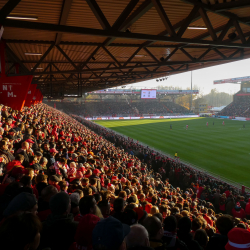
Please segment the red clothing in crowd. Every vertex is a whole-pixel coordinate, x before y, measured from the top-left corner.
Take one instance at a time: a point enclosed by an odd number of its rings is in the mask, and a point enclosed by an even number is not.
[[[8,172],[11,171],[14,166],[22,166],[20,167],[24,168],[21,163],[20,161],[14,160],[11,162],[9,162],[6,168],[7,173]]]
[[[245,218],[246,215],[244,209],[241,208],[239,211],[236,211],[234,207],[232,210],[232,215],[236,218],[240,218],[241,219]]]
[[[198,190],[197,197],[198,198],[200,198],[202,191],[203,193],[204,187],[200,186]]]
[[[209,216],[205,214],[204,216],[203,214],[203,217],[207,222],[210,226],[213,226],[213,221]]]
[[[228,190],[225,191],[225,192],[227,199],[230,194],[230,191]]]

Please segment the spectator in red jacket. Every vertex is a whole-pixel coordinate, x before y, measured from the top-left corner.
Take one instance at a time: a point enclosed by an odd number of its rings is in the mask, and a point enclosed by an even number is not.
[[[246,216],[244,209],[242,209],[239,202],[237,202],[236,205],[232,210],[232,215],[236,218],[244,219]]]
[[[11,171],[14,166],[22,166],[20,167],[24,168],[22,165],[22,164],[24,160],[24,156],[20,154],[17,154],[15,158],[16,159],[12,161],[7,164],[6,169],[7,172]]]

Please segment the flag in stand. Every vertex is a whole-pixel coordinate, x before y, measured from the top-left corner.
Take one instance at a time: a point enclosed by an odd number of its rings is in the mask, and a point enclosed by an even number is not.
[[[56,103],[54,103],[54,108],[56,108]]]

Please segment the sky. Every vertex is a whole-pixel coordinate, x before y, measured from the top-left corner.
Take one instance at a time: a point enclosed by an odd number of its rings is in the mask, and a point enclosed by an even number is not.
[[[224,64],[205,68],[192,71],[192,78],[193,86],[197,85],[200,91],[200,94],[205,95],[210,93],[211,89],[217,88],[215,89],[219,92],[223,92],[233,94],[240,90],[240,84],[234,84],[230,83],[226,84],[218,84],[214,85],[213,82],[214,80],[218,80],[230,78],[234,78],[246,76],[250,76],[250,59],[246,59],[238,61]],[[156,79],[142,82],[134,84],[127,85],[126,88],[136,87],[141,89],[146,88],[148,89],[156,87],[160,85],[167,86],[178,86],[183,90],[191,87],[191,71],[183,73],[170,76],[167,81],[156,82]]]

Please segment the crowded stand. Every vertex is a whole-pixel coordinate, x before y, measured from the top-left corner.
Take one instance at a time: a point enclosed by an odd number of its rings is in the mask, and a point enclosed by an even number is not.
[[[237,96],[236,94],[234,101],[224,108],[219,114],[219,115],[224,116],[231,116],[246,117],[250,118],[250,97],[249,95],[245,96]],[[241,94],[241,92],[237,93],[240,94]]]
[[[221,181],[210,177],[181,163],[178,158],[172,159],[159,154],[129,138],[121,136],[92,122],[84,120],[77,116],[70,116],[44,104],[40,104],[29,108],[25,108],[20,112],[1,105],[0,128],[0,167],[1,171],[0,186],[0,235],[1,249],[59,250],[100,250],[151,249],[160,250],[170,249],[193,250],[222,250],[250,249],[250,199],[249,195]],[[156,105],[154,111],[159,110]]]
[[[175,113],[184,114],[190,112],[184,107],[179,105],[172,102],[161,102],[153,100],[148,101],[148,99],[146,102],[140,101],[142,102],[132,103],[131,106],[135,109],[137,109],[140,114],[153,114],[162,115],[171,113]]]
[[[186,108],[173,102],[166,102],[155,100],[143,100],[131,102],[126,101],[122,100],[115,101],[91,102],[87,102],[80,104],[67,102],[56,102],[57,109],[62,110],[66,113],[71,114],[75,114],[80,115],[85,117],[100,116],[141,116],[145,114],[167,115],[168,114],[185,114],[190,112]],[[53,106],[55,102],[48,102],[48,105]]]

